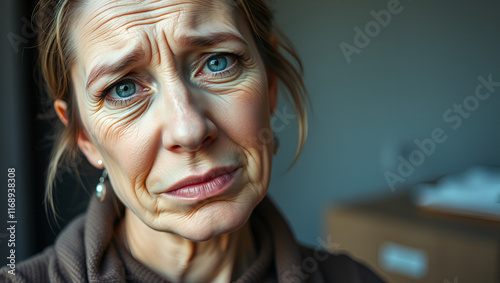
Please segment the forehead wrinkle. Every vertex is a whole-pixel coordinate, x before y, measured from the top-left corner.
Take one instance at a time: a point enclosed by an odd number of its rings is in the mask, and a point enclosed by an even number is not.
[[[110,24],[114,25],[114,29],[129,29],[136,26],[154,24],[167,18],[172,14],[177,13],[183,10],[181,6],[190,2],[170,3],[166,4],[165,1],[157,1],[146,3],[138,3],[138,1],[134,1],[126,3],[126,1],[118,1],[121,3],[109,2],[105,3],[101,6],[91,5],[88,10],[94,11],[87,15],[92,19],[82,26],[92,25],[95,26],[94,30]]]
[[[238,28],[236,15],[230,13],[229,5],[225,4],[228,1],[213,1],[201,0],[200,2],[207,4],[204,6],[197,6],[188,13],[179,13],[178,18],[173,25],[172,36],[174,41],[180,45],[187,45],[188,43],[183,39],[198,37],[205,37],[210,34],[219,33],[235,34],[242,38],[241,34]],[[209,44],[201,44],[204,45],[211,45]]]
[[[184,24],[183,26],[195,28],[205,23],[215,15],[223,16],[215,19],[226,24],[234,24],[229,5],[226,0],[215,1],[211,0],[198,0],[195,4],[185,1],[173,3],[165,3],[165,1],[157,1],[138,4],[138,1],[120,1],[106,2],[97,7],[97,1],[88,5],[85,10],[90,11],[87,15],[91,18],[85,22],[82,27],[85,36],[92,40],[96,39],[111,38],[113,33],[119,33],[123,31],[122,29],[128,30],[141,25],[153,25],[159,22],[168,19],[170,15],[176,19],[168,22],[166,26],[170,26],[174,32],[179,29],[177,26]]]
[[[103,6],[96,9],[94,11],[80,17],[80,22],[86,17],[84,16],[89,16],[91,19],[83,23],[81,30],[86,30],[87,28],[91,29],[86,33],[84,33],[84,36],[88,36],[92,33],[97,31],[106,24],[110,20],[108,15],[105,14],[111,10],[111,9],[126,6],[124,5],[116,5],[112,6],[113,2],[103,3]],[[89,4],[84,10],[92,11],[95,5]]]
[[[207,13],[206,9],[202,10],[196,10],[192,12],[196,15],[193,19],[197,25],[202,25],[213,16],[215,11],[217,15],[223,15],[222,19],[224,23],[229,25],[234,23],[234,15],[235,15],[232,11],[233,6],[227,3],[229,2],[223,0],[219,1],[213,1],[207,0],[202,2],[209,4],[209,11],[212,13]],[[221,20],[221,18],[218,19]]]
[[[121,1],[99,3],[99,8],[96,1],[87,5],[84,10],[90,11],[86,15],[91,18],[85,21],[81,29],[75,29],[75,39],[80,38],[87,42],[87,46],[92,45],[96,42],[98,44],[104,44],[113,49],[111,42],[115,41],[119,42],[124,29],[131,33],[134,27],[145,25],[152,25],[155,30],[154,24],[164,20],[167,20],[165,25],[158,25],[173,31],[178,30],[177,26],[181,23],[180,17],[181,11],[185,11],[184,23],[188,25],[197,25],[197,19],[192,15],[197,15],[203,12],[207,13],[207,8],[213,11],[219,1],[211,1],[201,0],[195,5],[187,5],[188,2],[167,3],[165,7],[165,1],[156,1],[134,6],[138,1],[133,2]],[[78,35],[78,30],[83,31],[83,36]],[[81,21],[85,20],[85,17],[80,17]],[[143,33],[139,30],[136,30],[137,33]],[[180,29],[185,29],[185,25]],[[173,19],[168,17],[176,17]]]
[[[139,18],[124,24],[123,27],[127,30],[138,26],[147,25],[152,25],[165,20],[172,16],[180,14],[183,10],[182,7],[176,7],[182,4],[173,4],[168,6],[149,10],[145,11],[137,11],[133,13],[137,15],[141,14],[147,16]],[[131,14],[124,14],[120,16],[133,15]]]
[[[182,13],[187,16],[182,20],[189,25],[196,26],[206,21],[206,18],[211,16],[213,12],[222,12],[226,15],[231,15],[227,1],[199,0],[195,3],[184,1],[173,3],[164,3],[167,1],[157,1],[138,4],[138,1],[120,1],[106,2],[97,7],[97,1],[88,5],[89,7],[84,10],[91,11],[87,14],[90,19],[82,26],[85,28],[90,25],[94,27],[89,31],[97,30],[104,26],[111,25],[111,30],[128,29],[142,25],[149,25],[154,24],[166,19],[171,16]],[[180,23],[180,17],[177,15],[177,19],[174,23]]]

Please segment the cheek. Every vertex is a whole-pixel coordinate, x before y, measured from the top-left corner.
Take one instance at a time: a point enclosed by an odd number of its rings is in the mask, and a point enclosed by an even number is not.
[[[118,114],[106,114],[101,112],[97,114],[87,113],[81,118],[93,144],[103,157],[107,169],[110,177],[118,187],[128,187],[144,183],[155,159],[160,140],[155,135],[155,129],[152,123],[146,123],[145,119],[139,119],[126,123],[115,117]],[[81,109],[84,112],[89,110]]]
[[[156,155],[158,146],[156,142],[159,139],[155,139],[147,127],[136,126],[128,128],[127,132],[122,134],[118,142],[101,142],[102,149],[105,153],[107,158],[115,166],[125,173],[129,180],[135,183],[142,183],[146,177],[151,168],[151,164],[154,162]]]
[[[255,190],[250,190],[262,197],[262,192],[266,190],[269,181],[272,162],[273,142],[273,136],[270,124],[270,112],[269,108],[267,84],[261,82],[266,80],[261,79],[259,80],[247,80],[247,85],[239,88],[234,94],[234,99],[228,99],[226,106],[226,111],[219,111],[221,116],[218,121],[225,121],[218,124],[223,127],[226,135],[236,144],[240,147],[246,157],[248,178]]]
[[[98,148],[102,154],[105,161],[105,166],[109,173],[110,181],[118,198],[124,203],[126,207],[131,208],[134,212],[139,207],[144,206],[138,204],[150,198],[148,197],[144,198],[144,194],[149,195],[146,183],[153,169],[153,165],[158,155],[159,139],[154,135],[155,131],[146,125],[148,123],[140,123],[138,120],[137,123],[132,124],[120,133],[120,137],[116,142],[104,139],[99,139]],[[154,203],[148,203],[146,207],[154,207]]]
[[[222,116],[217,120],[224,121],[220,124],[225,126],[225,131],[229,137],[242,146],[259,149],[268,142],[270,136],[272,137],[272,132],[270,128],[270,116],[266,84],[262,83],[262,79],[246,80],[246,85],[241,86],[228,98],[223,111],[218,111]]]

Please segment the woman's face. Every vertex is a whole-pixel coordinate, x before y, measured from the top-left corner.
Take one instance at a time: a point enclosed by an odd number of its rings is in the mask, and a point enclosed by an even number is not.
[[[88,1],[73,28],[73,39],[76,49],[76,61],[71,70],[72,80],[84,130],[77,139],[81,149],[93,166],[107,168],[115,192],[123,204],[154,230],[171,232],[195,241],[207,240],[214,236],[233,231],[244,224],[255,207],[265,195],[269,183],[272,158],[272,140],[269,121],[276,104],[275,79],[268,76],[250,31],[238,10],[226,1],[151,1],[123,0],[119,1]],[[98,160],[103,160],[103,166],[98,166]]]

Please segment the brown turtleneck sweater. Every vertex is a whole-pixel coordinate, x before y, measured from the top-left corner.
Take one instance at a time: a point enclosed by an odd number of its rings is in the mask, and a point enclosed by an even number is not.
[[[8,273],[8,267],[3,267],[0,271],[0,282],[138,282],[167,282],[157,274],[133,258],[114,238],[114,227],[119,221],[119,212],[124,207],[113,203],[117,199],[108,195],[107,199],[102,203],[95,198],[92,199],[85,214],[74,219],[61,233],[53,246],[49,247],[39,254],[17,265],[15,277]],[[370,283],[384,282],[366,267],[344,255],[327,254],[324,250],[306,248],[297,243],[286,223],[270,200],[266,197],[256,208],[250,219],[253,234],[256,244],[257,258],[236,282],[282,282],[299,283],[303,282]]]

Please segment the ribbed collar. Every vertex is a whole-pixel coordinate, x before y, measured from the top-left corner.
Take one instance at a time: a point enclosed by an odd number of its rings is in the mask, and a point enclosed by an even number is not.
[[[156,273],[133,258],[129,252],[114,240],[114,228],[124,211],[124,207],[116,199],[111,191],[103,202],[99,202],[96,197],[91,198],[86,215],[85,220],[79,219],[62,233],[56,242],[56,253],[66,265],[60,267],[66,269],[64,273],[69,274],[72,280],[79,282],[87,281],[92,282],[167,282]],[[257,257],[250,267],[236,282],[240,283],[253,282],[277,282],[279,278],[286,278],[285,275],[295,266],[300,266],[301,255],[300,250],[287,224],[272,202],[266,197],[255,209],[250,219],[253,235],[256,242]]]

